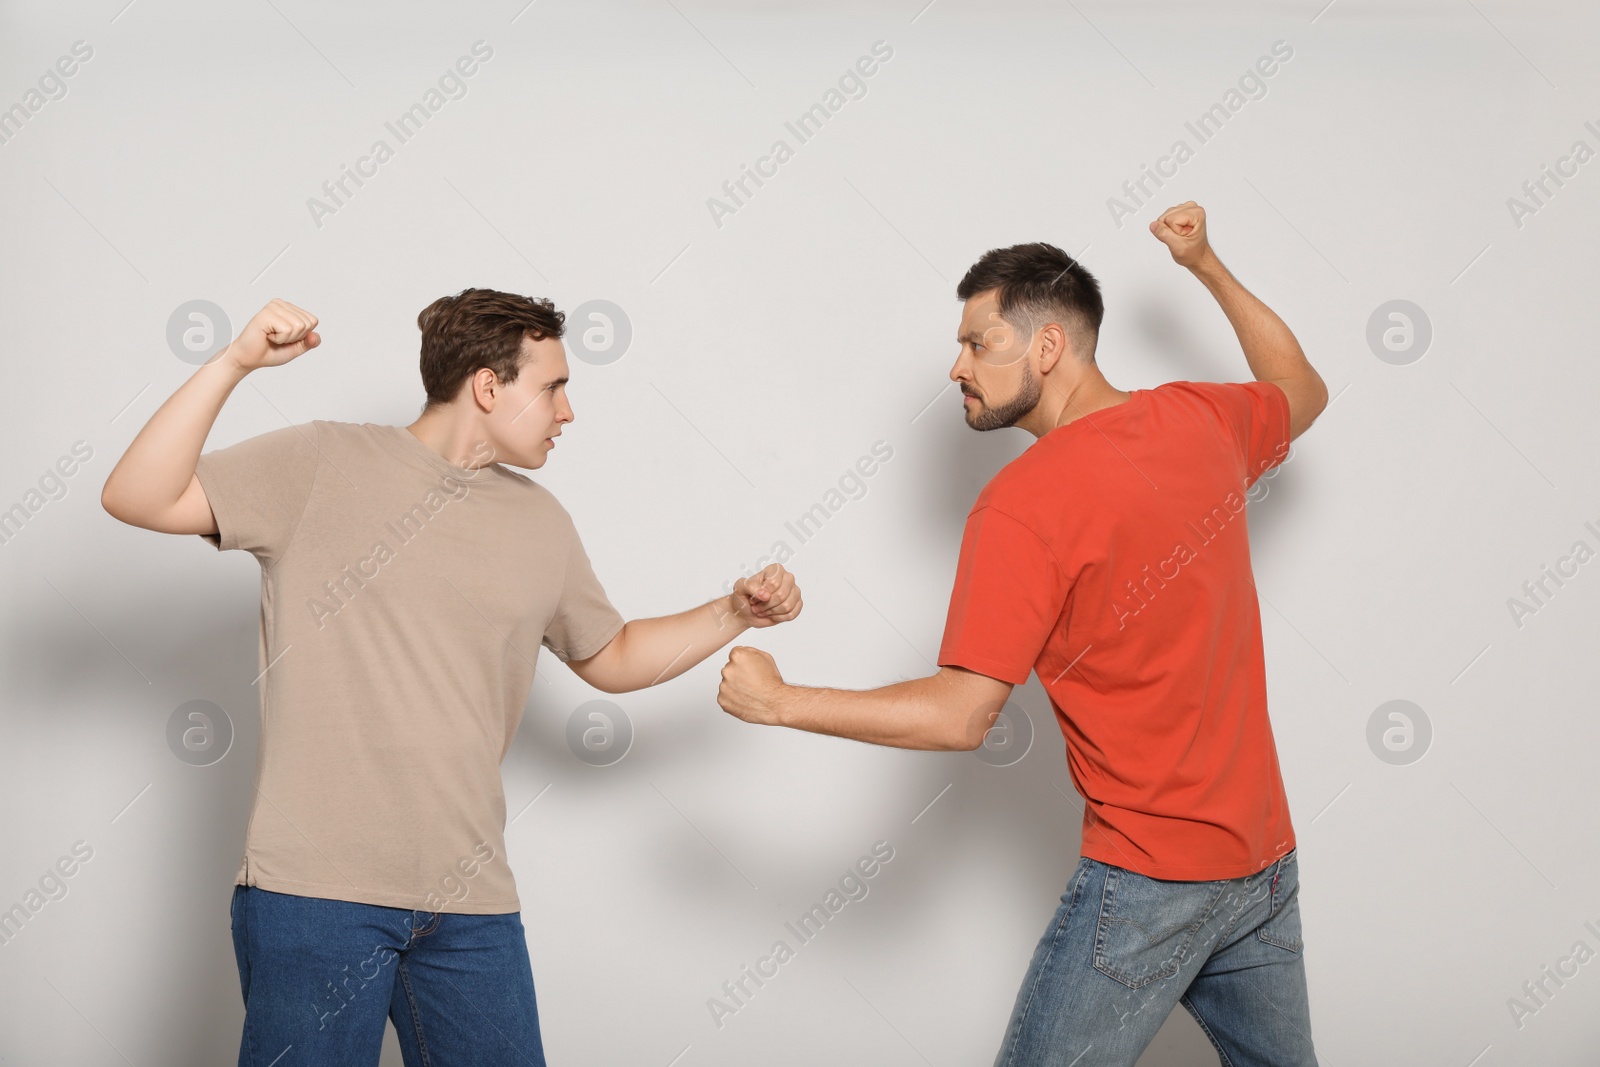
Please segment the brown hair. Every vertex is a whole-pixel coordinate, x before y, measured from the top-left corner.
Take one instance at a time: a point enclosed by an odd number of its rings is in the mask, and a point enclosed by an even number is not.
[[[548,300],[488,289],[468,288],[453,296],[440,297],[420,312],[417,321],[422,334],[420,366],[428,407],[453,401],[464,383],[480,368],[489,367],[503,383],[514,382],[519,374],[523,337],[535,340],[563,336],[565,316]]]
[[[989,250],[972,266],[957,287],[957,297],[964,301],[979,293],[997,288],[1000,315],[1013,325],[1030,333],[1053,320],[1074,334],[1073,347],[1079,361],[1093,362],[1098,332],[1105,312],[1098,282],[1082,264],[1053,244],[1036,242]]]

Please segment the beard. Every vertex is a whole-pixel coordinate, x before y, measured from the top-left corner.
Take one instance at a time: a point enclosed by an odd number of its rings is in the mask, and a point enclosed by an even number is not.
[[[1002,404],[991,406],[980,399],[981,410],[967,420],[971,428],[981,432],[1013,426],[1017,421],[1032,411],[1042,395],[1041,381],[1033,375],[1029,363],[1023,362],[1023,381],[1017,393]]]

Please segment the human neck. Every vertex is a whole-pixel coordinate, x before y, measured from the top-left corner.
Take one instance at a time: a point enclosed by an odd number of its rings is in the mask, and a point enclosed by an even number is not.
[[[1078,420],[1087,415],[1127,401],[1133,394],[1115,388],[1104,377],[1097,366],[1092,366],[1069,385],[1062,382],[1052,382],[1048,376],[1044,378],[1043,393],[1039,403],[1027,419],[1018,421],[1017,425],[1040,437],[1052,430]]]
[[[474,470],[492,461],[479,462],[475,445],[484,439],[481,434],[475,433],[471,421],[449,406],[441,406],[426,411],[406,429],[447,461],[464,469]]]

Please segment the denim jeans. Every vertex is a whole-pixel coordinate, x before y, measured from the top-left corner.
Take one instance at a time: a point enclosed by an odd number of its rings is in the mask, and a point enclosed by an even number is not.
[[[1212,1042],[1224,1067],[1317,1067],[1311,1037],[1299,910],[1295,849],[1261,871],[1241,878],[1211,881],[1162,881],[1082,856],[1025,976],[995,1066],[1005,1067],[1133,1067],[1177,1002],[1188,1010]]]
[[[243,1067],[375,1067],[379,1063],[386,1019],[393,1020],[406,1066],[466,1064],[545,1066],[524,929],[518,913],[483,915],[426,912],[279,893],[235,885],[231,906],[232,933],[246,1012],[238,1063]]]

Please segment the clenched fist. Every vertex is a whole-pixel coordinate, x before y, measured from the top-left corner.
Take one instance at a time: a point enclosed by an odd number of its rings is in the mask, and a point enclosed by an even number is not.
[[[1190,268],[1199,265],[1211,251],[1206,234],[1205,211],[1192,200],[1168,209],[1149,225],[1150,231],[1169,248],[1175,263]]]
[[[320,344],[321,338],[315,331],[318,321],[316,316],[282,299],[274,298],[251,319],[218,358],[231,360],[242,370],[247,371],[284,364]]]
[[[722,669],[717,701],[725,711],[747,722],[765,725],[780,725],[776,699],[785,686],[772,655],[763,650],[748,646],[735,646],[730,651],[728,662]]]
[[[799,614],[802,606],[801,595],[794,578],[782,565],[774,563],[755,574],[739,579],[729,599],[732,612],[742,623],[752,627],[761,628],[792,620]]]

